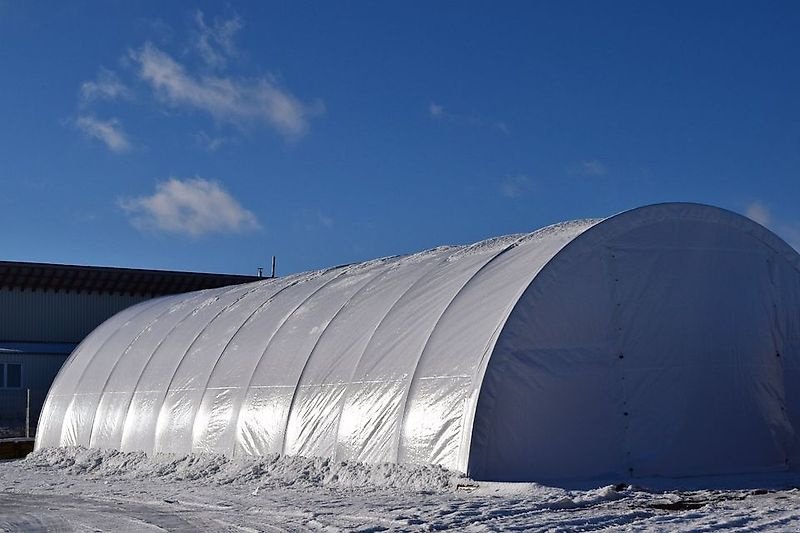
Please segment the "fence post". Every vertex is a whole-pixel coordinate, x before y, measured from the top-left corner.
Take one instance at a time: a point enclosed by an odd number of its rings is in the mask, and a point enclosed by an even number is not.
[[[26,438],[30,438],[30,390],[28,387],[26,390]]]

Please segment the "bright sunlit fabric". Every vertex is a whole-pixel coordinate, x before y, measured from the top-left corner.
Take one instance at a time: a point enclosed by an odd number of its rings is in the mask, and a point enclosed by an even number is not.
[[[566,222],[523,234],[247,284],[155,299],[129,308],[103,323],[76,348],[51,387],[38,427],[36,448],[76,445],[156,453],[295,454],[356,461],[432,463],[462,471],[478,479],[545,480],[713,474],[783,470],[799,464],[800,405],[800,256],[777,236],[747,218],[717,208],[693,204],[661,204],[632,210],[606,219]]]

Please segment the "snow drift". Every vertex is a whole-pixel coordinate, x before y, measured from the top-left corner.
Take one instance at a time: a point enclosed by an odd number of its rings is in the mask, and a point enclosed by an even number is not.
[[[22,462],[23,466],[38,469],[55,469],[71,474],[89,477],[139,480],[192,481],[222,485],[235,484],[255,484],[259,487],[328,487],[365,489],[386,488],[401,490],[442,492],[454,489],[461,479],[460,475],[435,465],[370,464],[335,461],[328,458],[311,458],[273,454],[261,457],[246,457],[232,458],[217,454],[159,454],[148,456],[142,452],[122,452],[114,450],[87,449],[82,447],[61,447],[38,450],[28,455]]]
[[[525,234],[236,286],[155,299],[124,310],[96,329],[72,354],[50,390],[38,427],[36,447],[75,446],[151,453],[288,454],[373,463],[396,462],[442,465],[479,479],[540,481],[602,477],[681,476],[788,470],[798,464],[800,324],[800,256],[778,237],[749,219],[721,209],[694,204],[661,204],[632,210],[606,219],[568,222]]]

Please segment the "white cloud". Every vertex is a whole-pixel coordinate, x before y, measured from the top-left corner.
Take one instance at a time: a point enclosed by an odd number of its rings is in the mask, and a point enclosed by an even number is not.
[[[748,205],[745,212],[746,216],[764,226],[769,226],[772,218],[769,208],[759,201],[755,201]]]
[[[206,24],[203,12],[198,10],[195,14],[195,23],[197,27],[195,43],[195,47],[203,60],[209,67],[217,69],[225,67],[229,58],[234,57],[238,54],[234,41],[235,35],[243,26],[241,19],[237,16],[227,20],[221,20],[215,19],[210,26]]]
[[[112,151],[118,153],[126,152],[131,149],[131,144],[116,118],[112,118],[108,120],[102,120],[90,115],[83,115],[76,119],[75,124],[85,135],[103,142]]]
[[[438,104],[431,102],[429,106],[429,110],[431,117],[437,118],[441,118],[444,113],[444,107]]]
[[[214,76],[195,77],[182,65],[150,43],[146,43],[141,49],[131,52],[131,58],[139,65],[139,76],[150,85],[162,101],[174,107],[184,107],[206,112],[219,121],[242,125],[254,122],[260,122],[269,126],[288,138],[297,138],[306,132],[311,118],[324,112],[324,107],[320,101],[309,104],[303,102],[287,91],[279,87],[271,80],[264,78],[246,81]]]
[[[124,199],[119,202],[120,207],[129,215],[131,223],[139,229],[160,231],[196,237],[212,233],[235,233],[261,228],[255,214],[240,205],[219,183],[200,178],[183,179],[171,178],[166,181],[157,184],[154,195]]]
[[[101,99],[110,100],[114,100],[122,98],[130,98],[132,94],[130,90],[123,84],[114,72],[107,69],[101,69],[95,81],[87,81],[82,84],[80,90],[81,103],[86,104]]]
[[[530,189],[531,183],[529,177],[522,175],[507,177],[500,185],[500,193],[505,197],[513,199],[521,196]]]

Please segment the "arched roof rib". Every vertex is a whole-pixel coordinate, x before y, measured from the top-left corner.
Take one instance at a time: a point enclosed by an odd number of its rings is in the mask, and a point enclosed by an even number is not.
[[[42,446],[70,445],[69,440],[64,439],[65,420],[73,401],[81,379],[92,362],[108,341],[120,329],[148,310],[161,304],[165,299],[178,298],[167,296],[143,302],[117,313],[97,328],[79,344],[61,368],[49,392],[40,417],[37,435],[41,434]]]
[[[209,444],[207,451],[226,451],[232,449],[234,454],[240,451],[249,454],[254,454],[265,445],[264,432],[259,430],[257,420],[254,436],[248,438],[251,427],[250,421],[243,413],[243,408],[257,375],[269,360],[268,353],[275,339],[302,307],[334,280],[346,272],[344,267],[325,272],[330,276],[320,276],[297,286],[297,294],[288,294],[284,302],[277,302],[264,312],[258,321],[253,321],[254,327],[242,330],[238,343],[243,346],[255,345],[258,357],[251,359],[248,371],[240,376],[235,370],[221,373],[225,380],[215,384],[214,391],[246,384],[237,396],[236,401],[229,401],[225,396],[209,392],[211,405],[202,413],[201,418],[211,421],[210,427],[221,427],[226,438],[198,438],[197,442]],[[241,367],[239,359],[230,356],[231,366],[234,370]],[[234,411],[235,424],[225,424]],[[274,439],[275,433],[271,432],[266,436]]]
[[[415,445],[416,434],[405,430],[409,416],[413,424],[419,393],[414,381],[442,378],[428,375],[428,353],[439,343],[441,325],[461,302],[483,299],[468,296],[471,284],[495,270],[492,266],[504,253],[531,244],[552,232],[571,236],[563,224],[531,234],[503,237],[461,247],[444,247],[408,256],[385,259],[225,289],[219,289],[148,302],[112,319],[89,339],[77,351],[54,385],[53,397],[70,398],[59,417],[54,410],[43,415],[41,444],[76,444],[160,452],[214,451],[232,454],[282,452],[362,459],[404,460]],[[370,412],[368,423],[353,425],[354,413]],[[44,428],[60,419],[62,423],[57,437]],[[458,359],[482,356],[459,352]],[[498,329],[497,319],[492,324],[487,330]]]
[[[220,317],[225,316],[233,309],[257,298],[267,300],[285,285],[294,282],[291,278],[248,285],[221,295],[218,299],[203,302],[199,307],[185,315],[162,336],[141,372],[140,383],[131,398],[122,439],[122,449],[141,449],[144,440],[146,450],[160,452],[181,451],[191,440],[191,434],[187,434],[187,426],[191,414],[185,410],[192,398],[197,395],[203,375],[210,370],[207,354],[221,339],[212,335],[204,335]],[[173,431],[168,435],[164,432],[171,427]]]
[[[119,360],[127,360],[134,357],[141,361],[150,361],[150,354],[143,351],[132,352],[134,346],[146,338],[148,329],[158,322],[162,314],[185,311],[184,319],[204,310],[231,294],[238,294],[248,290],[249,285],[240,285],[199,293],[189,293],[190,297],[183,295],[166,299],[157,306],[148,307],[133,320],[121,327],[110,336],[101,348],[96,351],[94,356],[87,367],[88,371],[78,377],[74,389],[82,394],[76,394],[69,406],[65,416],[64,427],[66,431],[72,431],[72,427],[80,428],[75,435],[62,435],[62,442],[71,445],[91,445],[91,437],[113,420],[107,416],[100,418],[96,429],[92,421],[103,398],[114,395],[103,386],[112,376]],[[169,335],[164,335],[163,340],[170,339]],[[141,425],[149,420],[140,420]]]

